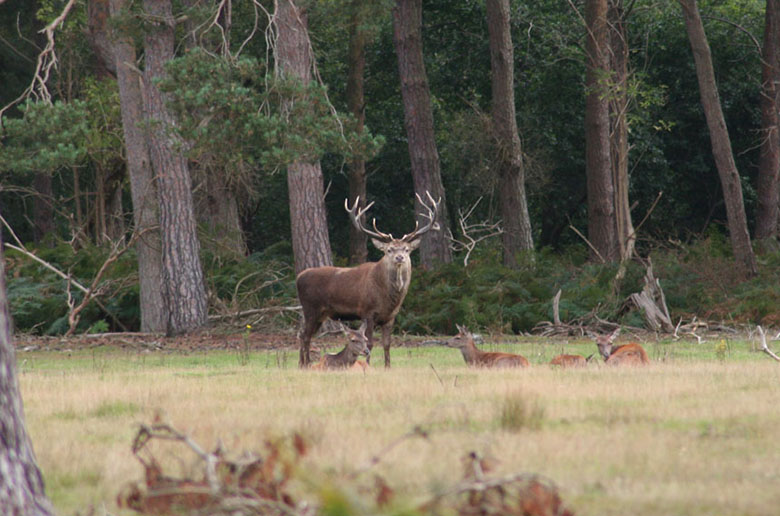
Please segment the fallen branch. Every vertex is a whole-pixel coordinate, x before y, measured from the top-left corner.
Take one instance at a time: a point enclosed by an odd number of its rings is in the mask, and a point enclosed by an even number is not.
[[[776,361],[780,362],[780,357],[771,350],[769,348],[767,344],[766,334],[760,324],[757,329],[761,337],[762,345],[762,351],[767,354]]]

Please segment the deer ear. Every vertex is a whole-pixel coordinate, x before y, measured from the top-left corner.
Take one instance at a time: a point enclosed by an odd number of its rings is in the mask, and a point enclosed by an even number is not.
[[[408,243],[410,247],[410,252],[416,250],[419,246],[421,242],[421,238],[417,238]]]
[[[381,251],[385,252],[387,250],[388,244],[387,242],[384,242],[375,238],[372,238],[371,240],[374,246]]]

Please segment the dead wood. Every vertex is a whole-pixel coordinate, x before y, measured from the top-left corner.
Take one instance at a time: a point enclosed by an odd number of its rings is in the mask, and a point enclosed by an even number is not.
[[[642,310],[647,324],[651,330],[672,333],[674,329],[669,313],[664,294],[659,281],[653,274],[652,265],[648,257],[648,267],[644,278],[645,284],[641,292],[630,295],[630,299],[638,308]]]
[[[757,329],[760,335],[762,343],[762,351],[767,354],[776,361],[780,362],[780,357],[771,350],[769,348],[767,344],[766,334],[761,326],[757,326]]]

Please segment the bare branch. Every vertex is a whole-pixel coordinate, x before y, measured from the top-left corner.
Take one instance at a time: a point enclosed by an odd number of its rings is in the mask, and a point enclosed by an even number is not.
[[[767,344],[766,334],[760,324],[757,329],[761,337],[762,345],[762,351],[766,353],[776,361],[780,362],[780,357],[771,350],[769,348]]]
[[[465,214],[459,209],[459,224],[463,240],[456,239],[448,229],[448,238],[451,242],[450,247],[453,251],[457,252],[466,251],[464,258],[464,266],[467,266],[471,254],[478,243],[491,237],[500,235],[504,232],[500,225],[500,221],[492,224],[485,221],[478,223],[469,223],[468,219],[472,214],[477,206],[481,202],[482,196],[467,210]]]

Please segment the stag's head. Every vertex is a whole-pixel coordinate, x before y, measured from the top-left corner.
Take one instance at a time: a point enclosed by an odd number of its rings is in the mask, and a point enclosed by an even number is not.
[[[598,349],[600,353],[605,360],[611,356],[614,339],[618,336],[620,332],[620,328],[616,328],[611,334],[605,335],[594,335]]]
[[[397,267],[411,266],[410,253],[419,247],[422,236],[432,229],[437,231],[440,225],[435,221],[440,201],[435,201],[428,191],[426,194],[429,202],[427,204],[417,193],[417,199],[426,212],[420,215],[428,221],[421,228],[417,220],[414,231],[399,238],[394,238],[392,234],[379,231],[376,225],[377,220],[373,219],[373,230],[366,228],[362,221],[363,217],[373,204],[373,201],[363,208],[359,209],[359,197],[355,199],[355,204],[351,208],[345,199],[345,208],[348,213],[353,224],[358,230],[370,236],[375,247],[383,252],[385,260]]]

